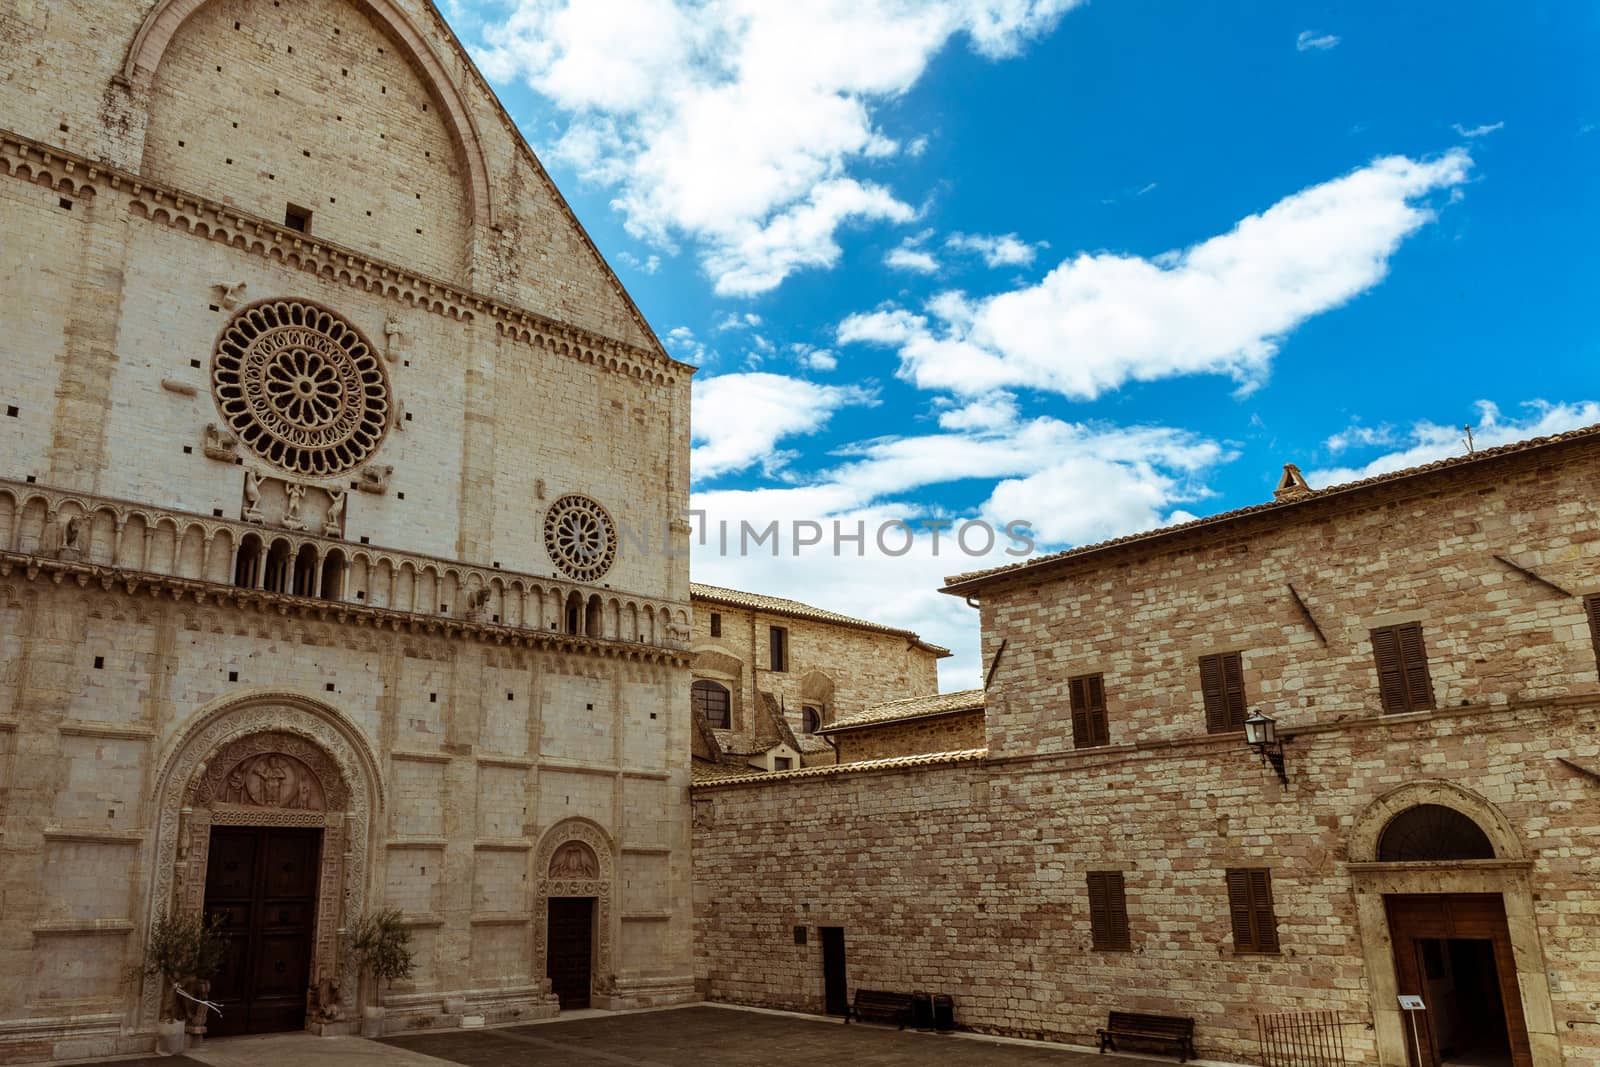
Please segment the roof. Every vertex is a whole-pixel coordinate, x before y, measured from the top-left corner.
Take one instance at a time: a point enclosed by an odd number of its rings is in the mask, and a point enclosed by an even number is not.
[[[750,769],[740,773],[722,773],[722,767],[708,767],[691,771],[692,786],[701,789],[744,784],[765,784],[769,782],[809,778],[827,777],[843,774],[981,761],[987,754],[987,748],[971,749],[869,760],[842,764],[807,767],[786,771],[767,772]]]
[[[1285,512],[1314,502],[1417,478],[1489,463],[1556,445],[1600,438],[1600,423],[1563,433],[1525,440],[1317,490],[1304,491],[1286,497],[1159,529],[1137,533],[1012,564],[947,577],[943,592],[968,596],[973,589],[991,581],[1078,560],[1111,549],[1133,544],[1153,542],[1181,533],[1224,527],[1242,518],[1274,512]]]
[[[945,658],[952,654],[949,649],[925,641],[915,632],[852,617],[792,600],[697,583],[691,583],[691,600],[784,616],[821,622],[901,637],[931,653],[937,658]]]
[[[872,706],[860,712],[842,717],[820,728],[817,732],[821,734],[837,733],[871,727],[982,710],[985,706],[985,691],[980,688],[960,691],[899,699]]]

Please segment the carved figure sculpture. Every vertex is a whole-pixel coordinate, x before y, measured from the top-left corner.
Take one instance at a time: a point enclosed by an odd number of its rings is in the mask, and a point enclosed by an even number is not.
[[[598,867],[595,856],[586,845],[577,841],[569,841],[556,850],[551,859],[549,877],[557,879],[592,879],[598,877]]]
[[[207,423],[204,430],[203,451],[208,458],[229,462],[233,462],[237,457],[237,442],[235,438],[225,433],[214,423]]]
[[[70,517],[61,525],[59,531],[59,543],[56,549],[57,557],[64,560],[79,560],[82,556],[82,527],[81,520],[76,517]]]
[[[242,518],[247,522],[262,523],[263,517],[260,509],[261,487],[263,479],[260,474],[252,470],[246,470],[244,487],[245,505]]]
[[[346,492],[342,490],[330,490],[330,503],[326,513],[323,531],[324,535],[330,537],[341,537],[343,533],[344,514],[346,505]]]
[[[358,486],[361,491],[373,493],[383,493],[387,491],[389,479],[394,471],[393,465],[369,465],[361,471]]]
[[[289,529],[300,530],[305,528],[300,515],[300,509],[306,488],[298,483],[286,482],[287,508],[282,524]]]

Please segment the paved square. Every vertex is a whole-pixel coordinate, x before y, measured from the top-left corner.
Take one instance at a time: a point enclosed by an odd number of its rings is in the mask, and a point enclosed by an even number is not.
[[[978,1067],[1038,1064],[1059,1067],[1106,1067],[1107,1059],[1080,1052],[953,1036],[791,1017],[708,1006],[625,1014],[490,1030],[457,1031],[385,1038],[384,1044],[474,1067],[520,1067],[537,1064],[624,1065],[631,1067],[744,1067],[751,1065],[850,1065],[854,1067],[928,1067],[933,1064]]]

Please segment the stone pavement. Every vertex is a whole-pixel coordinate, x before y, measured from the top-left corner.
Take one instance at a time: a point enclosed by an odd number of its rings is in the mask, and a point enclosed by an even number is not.
[[[842,1025],[838,1020],[710,1005],[695,1005],[681,1008],[630,1012],[578,1012],[555,1020],[512,1027],[398,1035],[375,1042],[353,1037],[319,1038],[305,1032],[217,1039],[183,1057],[152,1057],[115,1061],[115,1067],[338,1067],[349,1064],[388,1067],[548,1067],[762,1067],[850,1064],[854,1067],[1012,1067],[1035,1064],[1053,1067],[1113,1067],[1112,1061],[1146,1057],[1102,1057],[1073,1048],[968,1035],[937,1035],[880,1026]]]

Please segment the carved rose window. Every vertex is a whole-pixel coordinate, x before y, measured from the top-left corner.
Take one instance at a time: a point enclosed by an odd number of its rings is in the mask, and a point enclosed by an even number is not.
[[[289,472],[312,478],[334,477],[356,468],[374,454],[388,425],[392,401],[382,362],[363,336],[342,317],[310,303],[276,299],[244,308],[224,329],[211,360],[212,393],[219,411],[237,438],[258,457]]]
[[[556,500],[547,511],[544,526],[545,543],[548,555],[562,573],[576,581],[595,582],[608,571],[616,556],[617,536],[610,515],[597,502],[580,495],[567,495]]]

